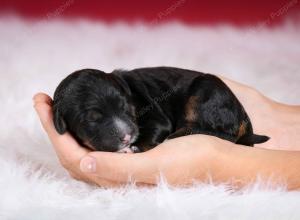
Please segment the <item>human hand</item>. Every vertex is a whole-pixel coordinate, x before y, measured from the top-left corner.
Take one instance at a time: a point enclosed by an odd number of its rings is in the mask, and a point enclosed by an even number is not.
[[[215,146],[227,145],[231,143],[215,137],[200,135],[195,135],[187,136],[170,140],[163,143],[151,150],[143,153],[130,154],[103,152],[93,152],[79,145],[73,137],[68,133],[61,135],[57,133],[54,127],[52,111],[51,107],[52,101],[48,95],[40,93],[34,96],[34,105],[43,126],[54,147],[60,162],[73,178],[84,181],[107,187],[123,185],[129,182],[134,182],[138,185],[152,185],[156,184],[162,174],[168,183],[174,185],[187,185],[191,184],[196,180],[201,181],[205,180],[210,172],[214,172],[216,167],[214,161],[218,161]]]
[[[34,98],[35,108],[40,118],[41,122],[51,141],[55,149],[60,162],[70,175],[76,179],[106,187],[118,186],[133,182],[139,185],[156,185],[161,174],[169,184],[176,186],[190,185],[196,181],[204,182],[208,179],[216,183],[221,183],[225,182],[230,184],[234,187],[241,187],[254,181],[258,175],[263,179],[270,180],[275,183],[285,181],[287,185],[288,189],[299,189],[300,185],[300,179],[298,167],[300,166],[300,151],[287,151],[269,150],[240,146],[227,141],[212,136],[198,135],[191,135],[178,138],[167,141],[144,153],[130,154],[103,152],[92,152],[80,146],[70,134],[59,135],[56,131],[53,124],[51,105],[52,101],[50,97],[45,94],[37,94]]]

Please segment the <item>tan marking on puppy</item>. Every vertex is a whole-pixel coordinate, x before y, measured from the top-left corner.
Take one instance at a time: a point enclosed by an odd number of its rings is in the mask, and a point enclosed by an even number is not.
[[[198,116],[197,111],[196,113],[196,108],[197,104],[199,101],[199,97],[197,96],[191,96],[188,100],[187,104],[186,102],[185,111],[185,119],[189,122],[195,122],[197,120]]]
[[[245,134],[246,133],[246,129],[247,123],[244,121],[243,121],[240,126],[238,132],[238,138],[239,138]]]
[[[83,144],[92,150],[97,151],[97,149],[95,147],[91,145],[89,141],[85,141]]]

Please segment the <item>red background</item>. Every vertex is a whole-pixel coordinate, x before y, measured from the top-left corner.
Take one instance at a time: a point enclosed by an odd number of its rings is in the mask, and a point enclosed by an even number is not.
[[[241,25],[245,24],[250,25],[265,21],[270,18],[271,14],[276,12],[285,5],[292,2],[297,2],[285,13],[281,16],[277,17],[271,21],[270,25],[278,24],[287,17],[292,17],[300,13],[300,0],[269,0],[263,1],[257,0],[247,1],[231,0],[211,1],[189,0],[150,0],[146,1],[140,0],[130,0],[126,1],[118,0],[104,0],[100,1],[94,0],[54,0],[50,1],[32,0],[0,0],[0,13],[9,12],[14,12],[22,16],[33,18],[45,18],[50,13],[54,13],[57,9],[65,4],[69,1],[70,5],[63,10],[56,18],[66,18],[83,17],[93,19],[100,19],[108,21],[123,20],[129,21],[142,20],[150,22],[158,18],[158,14],[164,12],[169,8],[177,3],[182,2],[178,7],[167,15],[162,17],[158,22],[163,22],[176,19],[189,23],[205,23],[209,24],[216,23],[229,23]]]

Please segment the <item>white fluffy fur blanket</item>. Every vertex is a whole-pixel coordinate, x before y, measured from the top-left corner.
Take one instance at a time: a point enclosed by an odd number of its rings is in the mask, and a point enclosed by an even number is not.
[[[31,99],[34,93],[41,91],[51,94],[61,79],[74,70],[88,67],[111,71],[115,68],[129,68],[164,65],[182,67],[207,72],[220,74],[255,87],[268,96],[285,103],[299,104],[300,90],[300,25],[288,24],[271,30],[258,27],[247,29],[238,29],[227,26],[211,27],[195,26],[191,27],[176,23],[165,24],[152,29],[138,24],[130,26],[122,23],[110,24],[76,21],[65,22],[59,21],[33,22],[25,21],[15,18],[1,17],[0,22],[0,101],[1,105],[0,124],[0,219],[42,220],[47,219],[172,219],[252,219],[300,219],[300,192],[286,192],[283,187],[272,188],[258,183],[238,192],[232,192],[224,185],[201,184],[188,189],[173,189],[164,184],[152,189],[138,189],[130,186],[119,190],[102,189],[71,179],[59,164],[51,146],[34,112]]]

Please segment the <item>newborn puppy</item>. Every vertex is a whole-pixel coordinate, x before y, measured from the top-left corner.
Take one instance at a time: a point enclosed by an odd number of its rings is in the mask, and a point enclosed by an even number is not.
[[[129,71],[121,70],[116,70],[111,73],[107,73],[93,69],[85,69],[72,73],[63,80],[56,89],[53,102],[54,124],[58,133],[63,134],[68,130],[77,140],[81,144],[93,150],[115,152],[133,152],[146,151],[168,139],[174,138],[191,134],[203,134],[212,135],[236,143],[249,146],[267,141],[269,137],[254,134],[250,120],[242,105],[228,87],[216,76],[195,71],[170,67],[156,67],[154,68],[142,68]]]

